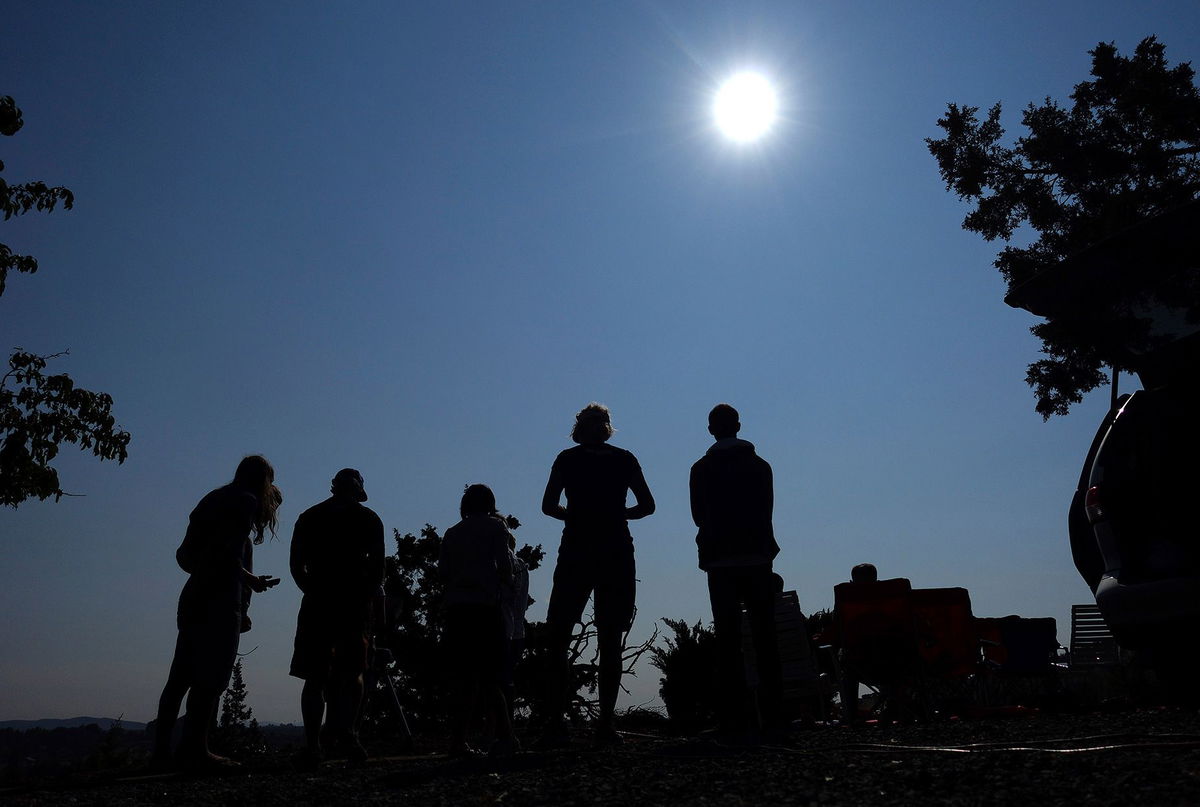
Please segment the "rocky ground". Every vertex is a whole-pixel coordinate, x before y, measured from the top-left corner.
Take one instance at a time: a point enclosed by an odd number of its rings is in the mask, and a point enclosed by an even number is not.
[[[381,804],[640,805],[677,804],[950,805],[1200,804],[1200,729],[1195,711],[1158,709],[1109,714],[1073,715],[1029,715],[989,720],[953,721],[914,726],[819,727],[797,733],[785,743],[749,748],[724,746],[700,739],[628,732],[622,746],[597,751],[582,734],[570,748],[549,752],[528,752],[503,760],[455,761],[436,753],[377,758],[359,767],[331,761],[315,773],[296,773],[282,756],[246,765],[234,773],[200,777],[145,777],[138,771],[111,772],[80,779],[37,783],[0,791],[0,802],[18,805],[277,805]]]

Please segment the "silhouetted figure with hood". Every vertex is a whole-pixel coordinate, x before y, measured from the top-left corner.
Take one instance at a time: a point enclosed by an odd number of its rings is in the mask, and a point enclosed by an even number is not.
[[[262,543],[265,529],[274,533],[277,511],[283,496],[273,484],[274,470],[262,456],[248,456],[239,463],[232,482],[207,494],[192,511],[185,537],[176,554],[177,563],[189,576],[179,599],[177,615],[178,638],[168,678],[159,702],[152,766],[161,769],[171,766],[171,739],[179,710],[186,694],[187,709],[183,738],[175,758],[181,767],[192,770],[235,764],[211,752],[208,746],[209,727],[215,722],[219,698],[229,683],[236,659],[240,633],[250,630],[248,610],[252,591],[262,593],[279,582],[279,578],[253,574],[253,545]]]
[[[696,526],[700,568],[707,573],[717,646],[721,712],[719,730],[722,734],[743,735],[757,731],[759,723],[746,681],[742,649],[742,606],[748,613],[759,678],[758,708],[763,728],[783,728],[781,671],[774,620],[774,578],[771,565],[779,550],[772,528],[773,483],[771,466],[756,454],[753,444],[737,437],[740,427],[738,412],[729,404],[719,404],[709,413],[709,433],[716,439],[705,455],[692,466],[690,477],[691,512]]]
[[[361,503],[367,500],[362,476],[356,469],[343,468],[332,478],[330,497],[303,512],[295,523],[290,554],[290,571],[303,596],[298,617],[290,675],[304,680],[301,704],[307,747],[297,760],[302,767],[315,768],[322,759],[322,717],[326,718],[324,739],[354,761],[364,761],[368,755],[356,736],[357,714],[363,698],[363,675],[367,664],[368,628],[373,598],[377,597],[384,575],[384,526],[376,513]]]
[[[613,432],[608,408],[593,402],[578,413],[571,436],[578,446],[562,451],[554,461],[542,502],[542,513],[565,522],[553,580],[547,615],[551,657],[554,661],[553,680],[548,693],[548,710],[552,721],[544,737],[544,745],[562,744],[567,738],[563,717],[569,701],[568,649],[573,628],[580,620],[590,595],[594,595],[594,613],[599,655],[599,718],[596,738],[604,744],[621,742],[612,722],[622,673],[623,637],[631,627],[635,611],[635,572],[633,540],[627,522],[653,514],[656,506],[637,459],[629,451],[607,444]],[[633,493],[636,505],[626,506],[628,491]],[[559,503],[565,492],[566,507]]]

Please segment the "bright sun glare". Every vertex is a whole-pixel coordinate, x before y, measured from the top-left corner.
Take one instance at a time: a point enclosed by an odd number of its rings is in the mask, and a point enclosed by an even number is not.
[[[778,98],[770,82],[760,74],[752,72],[741,72],[726,80],[717,91],[713,107],[714,118],[717,126],[724,136],[736,142],[747,143],[757,140],[767,133],[776,121],[778,110]]]

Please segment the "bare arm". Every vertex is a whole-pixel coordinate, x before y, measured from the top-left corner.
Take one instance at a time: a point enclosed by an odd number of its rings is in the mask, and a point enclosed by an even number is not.
[[[551,471],[544,494],[542,504],[542,512],[546,515],[559,520],[566,521],[567,511],[559,502],[565,486],[561,477],[561,473],[556,462]]]
[[[635,465],[635,471],[630,482],[630,490],[634,495],[636,502],[634,507],[626,508],[625,514],[626,520],[636,520],[655,513],[655,502],[639,465]]]

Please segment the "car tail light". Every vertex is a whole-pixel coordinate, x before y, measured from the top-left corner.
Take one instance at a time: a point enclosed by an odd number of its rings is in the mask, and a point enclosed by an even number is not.
[[[1103,504],[1098,486],[1093,486],[1088,489],[1085,498],[1085,510],[1089,521],[1092,525],[1107,519],[1107,511]]]

